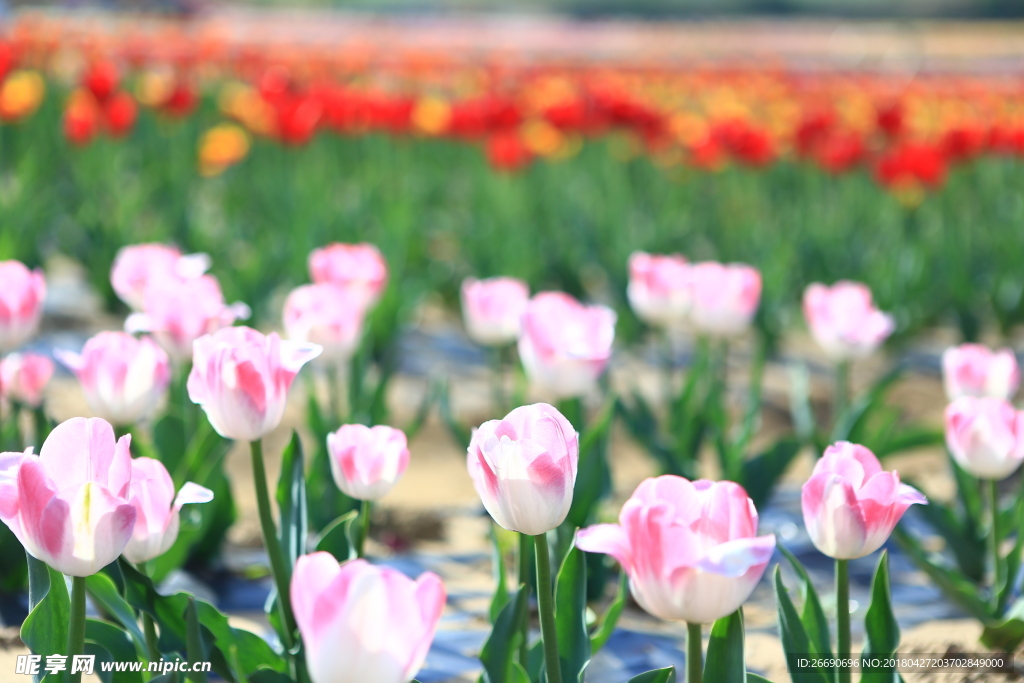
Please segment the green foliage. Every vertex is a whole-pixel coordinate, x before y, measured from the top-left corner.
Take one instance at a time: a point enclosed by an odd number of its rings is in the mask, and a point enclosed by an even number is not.
[[[865,614],[865,639],[863,656],[870,659],[878,657],[884,660],[894,654],[898,648],[900,637],[900,630],[891,606],[891,594],[888,570],[888,552],[882,551],[872,583],[871,602]],[[861,678],[862,683],[899,683],[901,679],[896,667],[864,668]]]
[[[746,670],[744,644],[744,627],[742,611],[741,609],[728,616],[719,619],[713,624],[704,665],[704,679],[724,683],[746,683]]]
[[[582,683],[585,670],[591,659],[591,640],[586,621],[587,601],[587,566],[584,553],[573,545],[565,557],[558,572],[555,584],[555,607],[558,650],[561,667],[562,679],[565,683]]]

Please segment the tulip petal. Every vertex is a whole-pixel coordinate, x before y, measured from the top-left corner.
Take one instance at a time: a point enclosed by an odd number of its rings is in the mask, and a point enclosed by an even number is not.
[[[186,482],[179,491],[174,501],[173,507],[179,509],[186,504],[208,503],[214,499],[214,493],[209,489],[193,482]]]
[[[632,551],[629,538],[624,528],[617,524],[599,524],[580,529],[577,533],[575,546],[585,552],[606,554],[612,556],[622,567],[628,574],[633,571]]]
[[[753,567],[766,565],[771,558],[776,546],[776,540],[773,534],[753,538],[739,538],[711,547],[705,557],[699,562],[698,566],[701,570],[732,578],[737,578],[743,576]]]

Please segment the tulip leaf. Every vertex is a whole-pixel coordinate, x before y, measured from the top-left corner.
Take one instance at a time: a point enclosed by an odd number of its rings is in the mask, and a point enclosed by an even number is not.
[[[440,416],[451,436],[462,450],[468,449],[472,436],[470,430],[460,423],[455,416],[451,406],[450,387],[447,378],[438,378],[434,380],[433,390],[437,397],[437,403]]]
[[[610,398],[604,405],[596,419],[582,431],[579,441],[579,456],[578,473],[573,492],[573,497],[566,521],[571,527],[583,526],[589,522],[598,502],[611,491],[612,484],[607,455],[609,433],[615,411],[615,402]],[[576,413],[582,417],[583,411],[578,399],[565,402],[562,408],[568,414]]]
[[[66,654],[67,646],[67,631],[64,625],[68,624],[70,619],[70,599],[63,575],[39,560],[26,553],[29,570],[29,598],[30,612],[21,627],[20,633],[22,641],[33,653],[44,657],[56,654]]]
[[[819,598],[811,580],[806,570],[796,557],[791,554],[783,545],[777,543],[777,547],[797,574],[801,582],[801,595],[803,602],[801,614],[801,619],[808,637],[812,652],[831,659],[831,637],[827,620]]]
[[[863,652],[864,657],[871,658],[879,657],[885,660],[895,653],[899,645],[900,630],[891,605],[891,594],[888,567],[888,552],[883,550],[872,583],[871,602],[865,615],[865,640]],[[862,670],[861,683],[896,683],[899,679],[895,667],[888,668],[866,668]]]
[[[598,652],[606,643],[613,633],[619,618],[625,606],[628,594],[628,576],[622,570],[615,596],[605,612],[599,628],[591,637],[591,654]]]
[[[492,523],[489,533],[492,549],[492,555],[493,577],[496,587],[489,609],[489,622],[494,623],[501,611],[509,601],[509,593],[507,583],[507,570],[503,552],[496,528],[496,524]]]
[[[585,554],[573,544],[566,555],[558,572],[555,588],[555,605],[557,641],[563,682],[572,683],[583,680],[584,672],[591,659],[591,643],[586,621],[587,599],[587,578]]]
[[[715,621],[712,627],[705,661],[704,676],[707,680],[724,683],[745,683],[746,670],[744,652],[744,629],[742,609],[738,609],[736,612]]]
[[[482,680],[486,683],[508,683],[512,680],[511,673],[513,658],[518,649],[521,638],[519,627],[527,608],[526,599],[528,591],[521,589],[503,608],[495,621],[490,634],[481,651],[480,659],[484,669]]]
[[[904,530],[901,523],[894,530],[892,537],[904,552],[922,572],[926,574],[946,596],[976,618],[987,621],[990,617],[989,609],[979,595],[978,588],[962,574],[948,568],[942,558],[936,554],[926,552],[913,537]]]
[[[517,662],[513,662],[510,673],[509,683],[531,683],[529,676],[525,669]]]
[[[303,448],[297,432],[293,430],[290,442],[282,454],[281,470],[276,495],[280,516],[279,532],[280,546],[284,556],[284,564],[290,579],[291,569],[299,556],[305,554],[308,530],[307,506]]]
[[[859,434],[873,410],[882,405],[888,390],[901,376],[904,370],[903,366],[896,366],[879,380],[866,392],[855,400],[851,404],[843,413],[837,417],[833,430],[830,436],[830,442],[847,441],[862,442]]]
[[[317,551],[325,551],[330,553],[340,562],[345,562],[355,558],[357,554],[355,549],[356,545],[353,534],[353,524],[359,514],[359,510],[352,510],[337,518],[326,527],[315,540],[314,545]]]
[[[676,672],[674,667],[659,669],[646,672],[629,679],[628,683],[675,683],[676,679]]]
[[[123,662],[136,662],[140,659],[132,640],[123,630],[107,622],[87,618],[86,623],[85,639],[87,643],[92,643],[104,649],[109,655],[112,661]],[[118,671],[113,673],[112,680],[116,683],[140,683],[143,679],[142,673],[138,671]],[[94,668],[99,674],[99,666]]]
[[[1019,598],[1008,610],[1000,623],[985,625],[980,639],[982,644],[991,649],[1006,652],[1015,652],[1017,648],[1024,640],[1024,598]]]
[[[1012,507],[1016,518],[1011,528],[1016,530],[1016,537],[1012,549],[1005,558],[1006,565],[1002,580],[1002,584],[998,589],[998,608],[997,613],[1002,613],[1014,591],[1018,580],[1024,546],[1024,506],[1024,500],[1020,500]],[[1001,528],[1008,529],[1008,525],[1002,525]]]
[[[774,576],[774,584],[778,614],[779,630],[783,646],[793,683],[829,683],[832,679],[831,671],[827,672],[817,669],[801,670],[794,666],[793,658],[812,653],[809,637],[784,584],[781,577],[781,566],[777,564]]]
[[[755,673],[747,672],[746,677],[746,683],[773,683],[765,678]]]
[[[210,604],[201,600],[196,602],[199,620],[203,626],[213,636],[213,645],[225,655],[233,670],[240,670],[243,676],[247,676],[261,669],[270,669],[283,672],[287,670],[287,661],[280,655],[262,638],[256,634],[231,626],[228,617]]]
[[[746,490],[748,495],[753,501],[757,508],[763,507],[767,502],[779,480],[800,451],[801,445],[797,439],[791,438],[786,438],[780,440],[763,453],[743,462],[740,468],[740,475],[737,480]]]
[[[114,618],[128,632],[139,652],[145,654],[146,650],[145,637],[138,624],[138,620],[132,608],[121,596],[112,579],[104,573],[98,573],[86,578],[86,587],[89,595],[97,606]]]
[[[201,625],[199,619],[195,599],[189,597],[185,615],[186,623],[187,659],[193,665],[200,662],[206,662],[209,658],[209,650],[204,642]],[[206,672],[190,672],[189,678],[196,683],[206,683],[207,679]]]

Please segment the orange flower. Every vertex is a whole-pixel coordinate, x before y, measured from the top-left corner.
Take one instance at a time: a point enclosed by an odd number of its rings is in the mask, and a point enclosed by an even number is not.
[[[247,155],[250,145],[248,136],[242,128],[236,125],[228,123],[222,123],[208,130],[202,137],[199,147],[199,172],[204,176],[212,176],[220,174],[229,167],[239,162]]]
[[[45,86],[42,77],[35,71],[22,70],[14,72],[7,77],[0,88],[0,119],[7,121],[16,121],[33,114],[42,101],[45,91]]]

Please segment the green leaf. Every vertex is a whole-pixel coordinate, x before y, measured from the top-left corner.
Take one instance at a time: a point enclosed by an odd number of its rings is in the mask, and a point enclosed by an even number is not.
[[[63,575],[26,553],[29,569],[29,596],[30,612],[21,627],[20,633],[22,641],[34,653],[44,657],[56,654],[66,654],[68,637],[66,627],[70,619],[70,600]]]
[[[87,619],[85,637],[87,643],[93,643],[103,648],[111,657],[112,661],[125,662],[134,662],[140,660],[132,640],[126,632],[110,623],[93,619]],[[116,683],[140,683],[144,680],[141,672],[121,671],[123,672],[113,672],[112,680]]]
[[[450,434],[460,449],[464,450],[468,449],[471,438],[471,432],[457,420],[451,408],[450,391],[447,379],[437,378],[434,390],[436,394],[439,413]]]
[[[1015,589],[1024,552],[1024,500],[1018,500],[1014,507],[1015,521],[1012,525],[1002,525],[1001,529],[1014,530],[1016,534],[1013,547],[1005,559],[1006,565],[1002,584],[998,591],[998,613],[1002,613]]]
[[[281,470],[276,495],[280,516],[279,535],[281,546],[289,576],[298,557],[305,553],[308,529],[303,448],[297,432],[293,430],[291,441],[282,454]]]
[[[209,650],[204,642],[202,630],[198,615],[195,598],[189,597],[185,614],[186,626],[187,660],[194,665],[199,662],[209,661]],[[196,683],[207,683],[207,673],[194,671],[189,674],[188,678]]]
[[[622,570],[614,599],[608,607],[601,621],[600,626],[591,638],[591,654],[598,652],[606,643],[613,633],[619,618],[625,606],[628,594],[628,576]]]
[[[748,672],[746,675],[746,683],[773,683],[765,678],[759,675],[754,673]]]
[[[977,586],[970,581],[962,574],[946,566],[942,557],[938,554],[926,552],[913,537],[904,530],[901,523],[894,530],[892,537],[904,552],[922,572],[926,574],[946,596],[976,618],[987,621],[990,617],[988,606],[981,597]]]
[[[586,622],[586,601],[587,581],[585,555],[573,544],[566,555],[558,572],[555,584],[555,604],[557,641],[563,681],[567,683],[582,681],[584,672],[591,659],[591,644]]]
[[[785,655],[788,663],[794,657],[811,653],[810,641],[802,622],[790,598],[781,577],[781,567],[777,564],[774,576],[774,583],[778,615],[779,630]],[[789,666],[793,683],[831,683],[832,678],[831,669],[827,672],[818,670],[797,671],[795,666]]]
[[[790,390],[789,395],[790,413],[796,434],[801,443],[809,445],[814,445],[816,429],[815,421],[810,400],[810,373],[805,363],[789,365],[789,382]]]
[[[669,667],[661,669],[649,671],[629,679],[628,683],[675,683],[676,679],[675,667]]]
[[[765,505],[780,479],[799,452],[802,444],[797,440],[792,438],[786,438],[778,441],[770,448],[764,452],[742,463],[738,483],[744,486],[748,495],[754,502],[755,506],[759,508]]]
[[[982,635],[980,639],[982,644],[989,649],[1005,652],[1015,652],[1017,648],[1024,640],[1024,598],[1019,598],[1010,608],[999,623],[989,624],[984,627]]]
[[[352,510],[337,518],[326,527],[315,540],[314,545],[317,551],[324,551],[329,552],[341,563],[355,558],[357,554],[353,528],[353,524],[359,514],[359,510]]]
[[[526,601],[527,591],[521,589],[505,606],[495,621],[490,634],[481,651],[480,659],[484,669],[483,678],[484,683],[508,683],[512,680],[511,673],[513,658],[518,649],[521,638],[519,626],[526,612]]]
[[[873,411],[882,406],[887,392],[903,373],[903,367],[897,366],[880,379],[864,394],[856,399],[837,420],[830,438],[831,442],[850,440],[856,442],[862,442],[857,433],[863,427]]]
[[[507,583],[507,572],[504,555],[496,529],[496,525],[492,523],[489,534],[492,547],[492,557],[493,577],[496,587],[489,609],[489,620],[493,624],[509,600],[509,593]]]
[[[705,661],[704,676],[707,680],[724,683],[745,683],[746,673],[744,650],[744,630],[742,608],[732,614],[715,621],[712,627]]]
[[[146,655],[145,637],[138,623],[137,618],[132,608],[121,596],[116,585],[110,577],[102,573],[98,573],[86,578],[86,587],[89,595],[97,606],[116,620],[130,635],[139,653]]]
[[[872,583],[871,602],[865,615],[865,640],[863,655],[869,658],[879,657],[885,659],[895,653],[899,645],[900,633],[898,623],[892,611],[887,552],[883,550]],[[861,683],[898,683],[899,679],[896,667],[890,668],[866,669],[862,671]]]
[[[805,568],[783,545],[777,544],[779,550],[787,560],[800,579],[801,583],[801,596],[803,603],[801,614],[801,621],[807,634],[812,652],[831,659],[831,639],[828,622],[816,591]]]
[[[567,523],[573,527],[583,526],[590,521],[596,506],[610,491],[612,486],[611,475],[607,455],[608,440],[615,404],[614,400],[608,399],[594,422],[583,430],[580,440],[578,475],[574,487],[573,498],[567,518]]]
[[[513,662],[510,673],[509,683],[531,683],[529,676],[525,669],[517,662]]]

